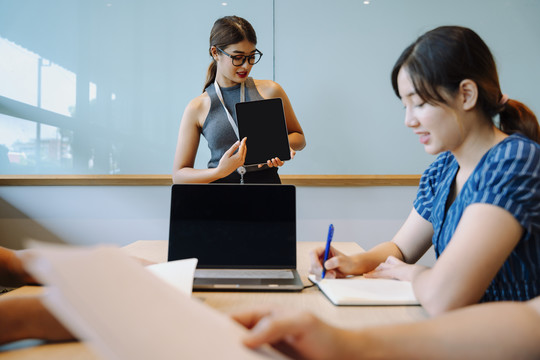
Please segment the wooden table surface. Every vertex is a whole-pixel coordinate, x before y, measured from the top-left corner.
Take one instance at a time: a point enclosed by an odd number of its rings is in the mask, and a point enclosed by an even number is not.
[[[236,292],[232,291],[214,292],[201,291],[193,292],[193,296],[208,305],[226,313],[244,310],[251,307],[264,304],[276,304],[280,306],[311,311],[328,323],[345,328],[357,328],[375,325],[408,322],[427,318],[427,313],[419,306],[334,306],[314,285],[299,292]],[[88,348],[85,344],[78,342],[72,342],[56,344],[44,344],[33,341],[28,341],[9,347],[0,347],[0,360],[10,360],[65,359],[76,360],[99,359]],[[165,262],[167,258],[167,240],[141,240],[128,245],[123,248],[129,255],[144,259],[156,263]],[[309,251],[324,244],[317,242],[299,242],[297,249],[298,259],[297,266],[303,282],[307,286],[313,285],[307,278],[309,267]],[[10,292],[1,296],[24,296],[38,294],[42,291],[42,287],[26,286]],[[352,242],[334,242],[332,246],[347,254],[363,251],[361,247]]]

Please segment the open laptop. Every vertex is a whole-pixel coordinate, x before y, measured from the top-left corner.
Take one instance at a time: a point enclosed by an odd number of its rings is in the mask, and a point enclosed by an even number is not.
[[[303,284],[296,269],[296,188],[292,185],[248,184],[174,184],[172,188],[168,254],[168,261],[190,258],[198,258],[193,287],[197,290],[303,290]]]
[[[288,134],[284,112],[283,104],[281,98],[274,98],[245,102],[240,102],[235,105],[240,139],[247,137],[247,146],[249,150],[246,155],[245,161],[245,165],[250,165],[264,163],[269,159],[276,157],[283,161],[290,160],[290,150],[288,138]]]

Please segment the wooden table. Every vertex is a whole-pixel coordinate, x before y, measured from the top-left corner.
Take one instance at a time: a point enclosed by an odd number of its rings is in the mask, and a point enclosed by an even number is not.
[[[208,305],[227,313],[244,310],[251,307],[263,304],[276,304],[280,306],[311,311],[330,324],[346,328],[357,328],[374,325],[409,322],[427,318],[427,313],[419,306],[335,306],[314,286],[305,289],[301,292],[216,292],[198,291],[193,293],[194,297],[199,299]],[[20,360],[57,359],[84,360],[97,358],[83,343],[75,342],[56,344],[41,344],[35,345],[0,353],[0,360]],[[157,240],[138,241],[124,247],[125,251],[130,255],[157,263],[166,261],[167,255],[167,241]],[[312,285],[307,278],[309,267],[309,259],[308,254],[311,249],[324,244],[316,242],[299,242],[297,250],[298,256],[297,266],[303,282],[307,286]],[[332,246],[347,254],[363,251],[361,247],[352,242],[334,242]],[[30,294],[37,294],[41,292],[41,287],[26,286],[1,296],[24,296]]]

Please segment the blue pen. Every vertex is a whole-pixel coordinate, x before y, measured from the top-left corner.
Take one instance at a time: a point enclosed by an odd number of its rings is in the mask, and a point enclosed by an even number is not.
[[[333,236],[334,231],[334,227],[333,224],[330,224],[329,228],[328,233],[325,251],[323,264],[322,279],[324,279],[326,272],[326,267],[325,269],[324,264],[328,259],[329,252],[330,250],[330,246]]]

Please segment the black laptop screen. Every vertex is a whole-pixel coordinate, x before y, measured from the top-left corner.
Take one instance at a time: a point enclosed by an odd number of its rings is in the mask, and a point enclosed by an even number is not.
[[[177,184],[172,187],[168,261],[189,258],[198,258],[198,268],[296,268],[296,206],[295,187],[291,185],[219,184]]]

